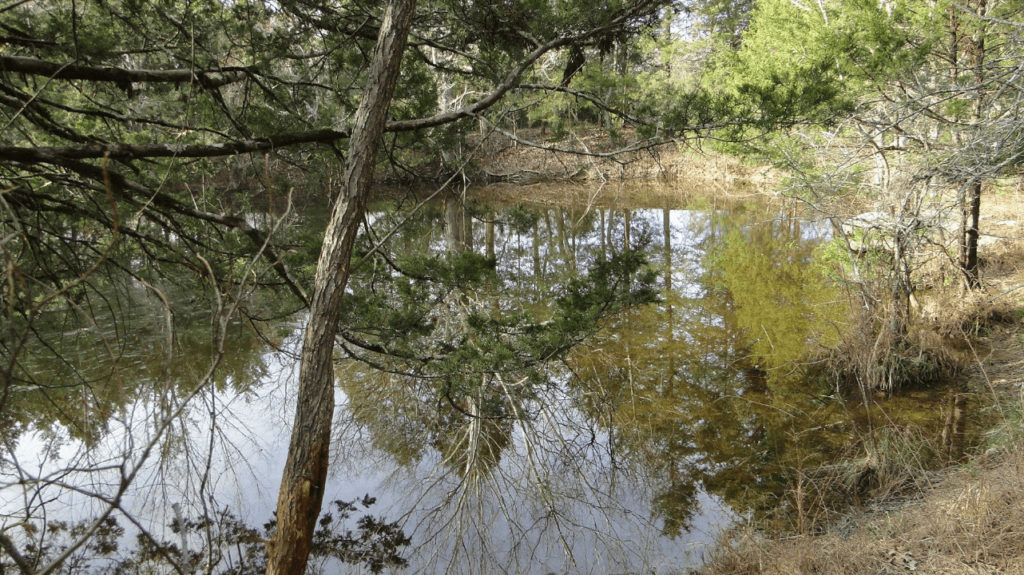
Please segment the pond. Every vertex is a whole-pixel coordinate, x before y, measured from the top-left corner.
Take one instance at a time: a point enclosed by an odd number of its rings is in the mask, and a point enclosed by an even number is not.
[[[855,405],[837,393],[812,358],[841,339],[849,314],[843,295],[815,254],[830,238],[830,228],[749,203],[697,201],[671,207],[497,203],[451,199],[371,209],[356,260],[338,346],[334,464],[325,500],[352,502],[343,530],[365,513],[400,528],[409,541],[395,548],[414,573],[677,573],[698,565],[722,530],[742,519],[773,528],[806,529],[836,508],[828,498],[857,496],[837,464],[863,454],[864,425]],[[50,314],[19,360],[23,381],[7,385],[1,415],[6,425],[0,483],[3,534],[41,557],[55,557],[81,527],[110,508],[125,534],[173,548],[179,570],[258,572],[242,544],[258,545],[258,528],[240,539],[238,525],[259,526],[272,517],[293,414],[303,314],[254,288],[235,304],[170,285],[154,286],[112,282],[104,305]],[[65,570],[89,573],[127,564],[130,544],[117,549],[76,548]],[[921,433],[935,433],[943,410],[929,395],[889,416],[923,420]],[[314,209],[288,220],[294,238],[315,238],[325,215]],[[312,566],[330,573],[367,570],[325,553]],[[129,560],[134,569],[160,564],[160,552]],[[319,247],[306,241],[291,251],[307,259]],[[647,265],[633,270],[625,254],[641,253]]]

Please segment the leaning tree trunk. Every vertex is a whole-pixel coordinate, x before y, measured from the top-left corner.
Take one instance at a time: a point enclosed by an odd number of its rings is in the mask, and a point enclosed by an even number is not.
[[[278,500],[276,531],[267,543],[268,561],[266,573],[270,575],[300,575],[305,571],[316,521],[321,509],[328,468],[329,449],[334,405],[333,349],[341,303],[350,271],[350,257],[372,181],[376,152],[385,124],[387,111],[393,95],[416,0],[390,0],[384,18],[371,62],[362,100],[354,118],[344,185],[336,201],[318,262],[309,320],[304,333],[296,413]]]

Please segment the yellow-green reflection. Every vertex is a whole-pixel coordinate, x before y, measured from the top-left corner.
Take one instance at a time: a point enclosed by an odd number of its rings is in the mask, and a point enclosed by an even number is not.
[[[742,331],[752,354],[767,373],[770,384],[783,384],[788,380],[799,379],[805,372],[801,364],[811,354],[829,349],[837,344],[840,339],[843,319],[848,316],[848,310],[838,290],[828,282],[821,266],[814,262],[815,242],[802,241],[802,223],[796,219],[783,221],[770,220],[740,224],[735,220],[731,221],[719,247],[711,253],[712,266],[717,270],[716,279],[729,293],[732,301],[731,317],[736,327]]]
[[[652,470],[659,485],[653,504],[668,534],[679,535],[694,510],[696,484],[721,497],[736,510],[767,518],[788,507],[795,470],[816,468],[830,461],[850,443],[851,421],[842,402],[826,396],[805,363],[818,346],[836,341],[838,320],[845,312],[813,261],[814,234],[803,235],[799,224],[762,221],[760,211],[694,212],[674,220],[667,210],[662,214],[662,304],[633,309],[617,318],[593,345],[580,349],[572,356],[581,400],[587,412],[609,430],[622,456],[636,457]],[[700,238],[693,254],[670,245],[673,237]],[[686,225],[684,234],[671,226]]]

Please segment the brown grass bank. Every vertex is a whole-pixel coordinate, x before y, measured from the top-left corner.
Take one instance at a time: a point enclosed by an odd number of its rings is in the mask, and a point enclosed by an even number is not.
[[[822,534],[767,538],[748,527],[738,529],[728,535],[705,568],[699,571],[702,575],[805,574],[856,575],[910,573],[961,575],[1024,573],[1024,455],[1017,449],[994,449],[953,470],[935,475],[929,487],[916,496],[902,501],[880,501],[870,508],[852,514]]]

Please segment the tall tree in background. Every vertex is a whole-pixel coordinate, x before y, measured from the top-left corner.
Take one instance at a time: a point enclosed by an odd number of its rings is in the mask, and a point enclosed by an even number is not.
[[[736,140],[754,137],[753,126],[768,132],[760,148],[796,174],[818,161],[832,166],[831,185],[845,180],[843,194],[857,187],[876,200],[893,193],[911,195],[890,205],[916,210],[914,214],[889,214],[907,225],[921,225],[921,190],[945,188],[953,189],[960,228],[953,257],[967,286],[978,287],[978,224],[982,182],[1005,174],[1020,164],[1021,123],[1018,105],[1024,91],[1020,78],[1022,45],[1020,31],[1021,8],[1016,3],[988,0],[966,2],[821,2],[805,4],[780,0],[760,0],[740,49],[722,53],[713,60],[719,71],[711,75],[735,105],[738,128],[726,138]],[[870,171],[848,160],[855,149],[868,150]],[[828,156],[837,145],[846,148],[846,154]],[[930,227],[942,224],[937,218],[923,218]],[[835,171],[846,165],[845,178]]]
[[[708,0],[698,3],[692,8],[699,19],[701,27],[712,37],[723,39],[730,47],[736,48],[740,47],[744,33],[749,26],[752,11],[755,4],[754,0]]]
[[[882,254],[867,264],[857,256],[845,259],[851,285],[870,312],[861,324],[865,335],[877,343],[856,368],[865,386],[893,390],[906,379],[898,358],[917,354],[912,330],[914,294],[920,268],[937,252],[947,257],[949,271],[971,289],[980,287],[978,245],[982,184],[1019,168],[1024,150],[1020,106],[1024,91],[1022,76],[1021,9],[1017,3],[988,0],[972,2],[865,2],[757,0],[739,50],[723,50],[712,56],[707,88],[718,99],[732,103],[729,113],[736,123],[720,133],[733,149],[754,150],[789,173],[789,191],[836,224],[837,233],[851,257],[870,249]],[[850,214],[850,205],[866,205],[865,214]]]

